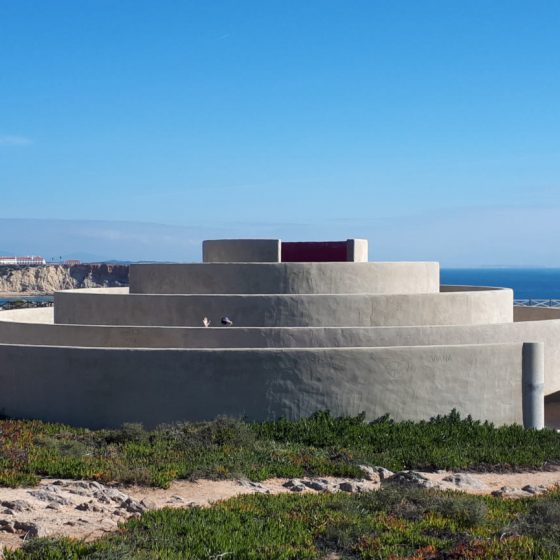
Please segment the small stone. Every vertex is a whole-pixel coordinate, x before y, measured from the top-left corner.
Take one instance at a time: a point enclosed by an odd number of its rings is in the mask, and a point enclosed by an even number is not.
[[[263,486],[262,484],[244,479],[241,479],[236,482],[242,487],[247,488],[257,493],[264,493],[269,494],[270,490]]]
[[[306,488],[306,486],[298,479],[290,479],[283,484],[284,487],[288,489],[292,492],[303,492]]]
[[[98,505],[92,500],[89,502],[84,502],[76,506],[75,510],[76,509],[80,511],[87,511],[99,513],[107,511],[102,507]]]
[[[491,493],[493,496],[500,497],[509,497],[518,495],[521,493],[521,489],[509,486],[503,486],[498,490],[496,490]]]
[[[379,474],[375,468],[367,465],[359,465],[359,467],[365,480],[372,481],[377,483],[380,482],[381,478]]]
[[[14,522],[12,521],[0,519],[0,531],[2,531],[10,533],[15,533],[16,531],[15,532]]]
[[[488,487],[472,476],[465,473],[454,473],[447,476],[442,479],[443,481],[448,482],[462,489],[466,488],[470,489],[482,490]]]
[[[426,488],[433,488],[438,486],[435,484],[420,473],[415,471],[399,471],[393,475],[388,478],[384,480],[384,482],[393,484],[406,485],[416,486]]]
[[[121,506],[123,508],[129,513],[136,514],[141,514],[147,511],[149,509],[145,505],[129,497],[129,498],[122,503]]]
[[[130,497],[125,494],[115,489],[109,488],[105,488],[102,492],[103,496],[116,503],[121,504],[126,501]],[[94,496],[98,496],[95,493]]]
[[[44,527],[38,524],[33,522],[23,521],[15,521],[14,528],[19,531],[25,532],[25,536],[34,538],[39,537],[44,537],[49,535],[49,531]]]
[[[39,500],[52,503],[55,502],[61,505],[70,505],[73,503],[67,499],[52,492],[45,490],[28,491],[28,493],[32,496]]]
[[[24,500],[6,500],[0,501],[0,505],[16,512],[25,512],[32,511],[33,507],[29,503]]]
[[[529,484],[524,486],[520,489],[525,492],[536,495],[541,494],[547,491],[547,487],[542,485],[529,485]]]
[[[363,474],[363,478],[368,481],[379,482],[388,478],[394,474],[393,472],[383,467],[377,466],[362,465],[358,465]]]
[[[354,481],[345,481],[338,484],[338,489],[344,492],[353,493],[359,493],[364,491],[364,486],[358,482]]]
[[[183,503],[184,501],[182,497],[177,495],[172,495],[167,501],[167,503]]]
[[[328,480],[322,479],[305,479],[300,482],[306,487],[319,492],[327,492],[330,490],[330,486]]]
[[[383,480],[387,479],[394,475],[394,472],[387,469],[383,467],[377,466],[371,467],[376,470],[379,475],[380,479]]]
[[[145,498],[141,500],[140,505],[144,507],[147,510],[152,510],[157,509],[157,505],[154,501],[147,498]]]
[[[62,509],[62,506],[59,504],[55,502],[50,502],[46,507],[46,509],[54,510],[57,511]]]

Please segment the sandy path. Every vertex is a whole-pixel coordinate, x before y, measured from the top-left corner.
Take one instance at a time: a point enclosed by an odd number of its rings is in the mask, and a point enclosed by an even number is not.
[[[18,548],[30,536],[67,536],[76,538],[93,539],[117,529],[119,523],[142,511],[167,507],[207,506],[217,501],[240,495],[258,492],[272,494],[291,492],[283,485],[290,479],[272,479],[259,483],[236,480],[215,481],[201,480],[196,482],[176,481],[167,489],[132,486],[106,487],[96,482],[44,479],[36,488],[0,488],[0,547]],[[556,470],[518,473],[469,473],[466,478],[475,483],[471,486],[462,486],[442,480],[452,474],[443,470],[436,473],[420,473],[426,478],[442,488],[459,490],[475,494],[488,494],[505,486],[519,489],[528,484],[550,488],[560,484],[560,469]],[[314,481],[332,491],[338,491],[338,484],[351,482],[353,491],[369,491],[381,488],[379,480],[375,475],[372,480],[355,480],[330,477],[303,480]],[[299,486],[305,492],[316,492],[311,488]]]

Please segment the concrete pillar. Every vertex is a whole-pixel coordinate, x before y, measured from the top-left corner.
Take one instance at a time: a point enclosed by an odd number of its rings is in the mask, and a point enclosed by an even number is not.
[[[368,240],[364,239],[347,239],[347,261],[354,262],[368,262]]]
[[[522,396],[523,424],[525,428],[542,429],[544,426],[544,344],[540,342],[523,343],[522,354]]]

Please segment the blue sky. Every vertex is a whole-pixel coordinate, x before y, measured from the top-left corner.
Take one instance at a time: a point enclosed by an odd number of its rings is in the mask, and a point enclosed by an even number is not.
[[[369,237],[372,259],[434,259],[446,265],[515,264],[560,266],[560,32],[560,2],[541,0],[422,0],[145,1],[111,0],[0,0],[0,250],[72,254],[89,253],[108,258],[192,260],[200,257],[199,241],[207,237],[276,237],[291,239]]]

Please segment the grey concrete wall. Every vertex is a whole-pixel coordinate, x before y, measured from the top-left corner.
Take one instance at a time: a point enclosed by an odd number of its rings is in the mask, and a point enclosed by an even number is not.
[[[17,322],[19,314],[23,321],[30,321],[34,312],[40,321],[44,320],[45,309],[0,312],[0,342],[14,344],[117,347],[176,348],[234,348],[363,347],[499,343],[521,343],[525,341],[539,341],[545,344],[545,391],[547,395],[560,390],[560,320],[544,320],[482,325],[374,327],[306,327],[266,328],[260,327],[234,328],[111,326],[67,325],[40,324]]]
[[[439,291],[439,264],[434,262],[362,263],[337,263],[248,263],[142,264],[130,266],[130,293],[157,294],[319,294],[353,293],[386,294],[434,293]]]
[[[55,322],[61,324],[82,324],[200,326],[203,318],[207,317],[217,324],[221,316],[228,315],[237,326],[366,326],[488,324],[511,322],[513,318],[513,291],[501,290],[426,294],[382,295],[359,294],[319,295],[177,295],[127,294],[115,293],[108,289],[58,291],[55,295]]]
[[[224,239],[220,240],[207,240],[203,241],[203,262],[227,262],[231,263],[238,262],[279,262],[281,259],[281,241],[277,239]]]
[[[348,239],[347,242],[347,260],[351,262],[368,262],[369,258],[368,244],[368,240],[364,239]]]
[[[306,416],[318,410],[329,409],[335,415],[356,414],[364,410],[369,420],[389,412],[395,420],[419,420],[458,409],[461,413],[500,424],[522,422],[522,344],[441,347],[241,350],[151,350],[93,349],[0,345],[0,413],[8,416],[57,421],[94,428],[117,426],[124,422],[142,422],[147,426],[178,420],[204,420],[223,414],[257,419]]]

